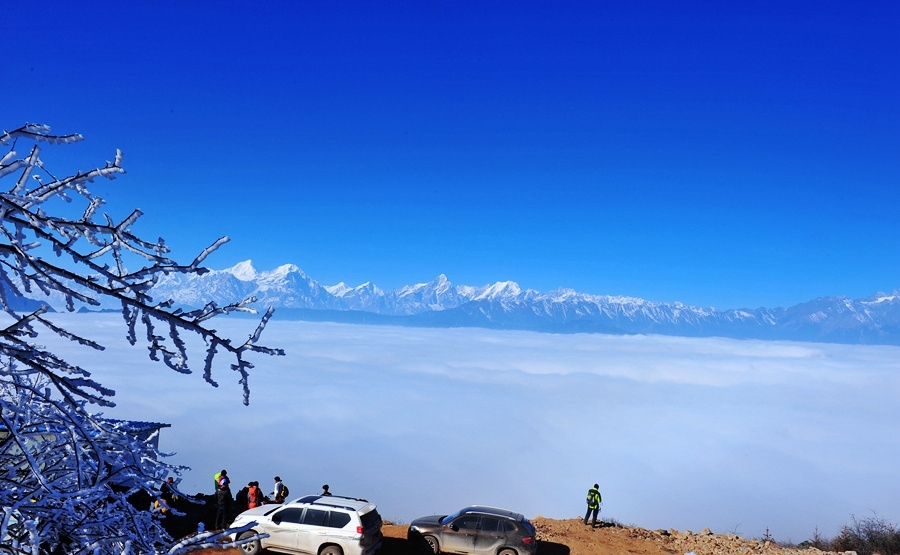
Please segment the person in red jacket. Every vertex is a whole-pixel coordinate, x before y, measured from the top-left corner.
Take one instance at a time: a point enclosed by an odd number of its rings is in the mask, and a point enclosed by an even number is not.
[[[250,482],[250,486],[248,490],[248,505],[250,509],[254,508],[263,504],[263,494],[259,488],[259,484],[256,480],[252,482]]]

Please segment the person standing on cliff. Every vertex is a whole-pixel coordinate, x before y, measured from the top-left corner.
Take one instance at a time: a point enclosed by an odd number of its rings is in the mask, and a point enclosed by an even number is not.
[[[592,516],[592,528],[596,527],[597,522],[597,518],[602,500],[598,484],[594,484],[593,488],[589,489],[586,500],[587,502],[587,510],[584,519],[584,524],[587,525],[589,516]]]
[[[218,479],[218,488],[216,492],[216,498],[217,508],[215,525],[215,529],[220,530],[225,529],[226,525],[230,520],[233,498],[230,488],[230,481],[225,470],[223,470]]]
[[[272,495],[275,503],[283,503],[286,499],[288,492],[287,488],[284,484],[279,476],[274,477],[274,487]]]

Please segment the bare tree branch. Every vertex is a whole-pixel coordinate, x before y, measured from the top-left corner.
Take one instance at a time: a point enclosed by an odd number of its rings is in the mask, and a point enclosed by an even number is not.
[[[169,249],[163,240],[146,241],[130,231],[142,214],[138,209],[119,221],[99,211],[105,202],[92,194],[87,186],[97,178],[113,179],[124,172],[121,151],[102,167],[59,178],[45,168],[39,143],[50,145],[71,143],[84,139],[79,134],[53,135],[46,125],[27,124],[17,129],[0,133],[0,145],[9,145],[9,151],[0,157],[0,178],[15,179],[0,197],[0,307],[11,320],[0,332],[0,549],[30,555],[157,553],[166,548],[173,555],[218,542],[219,536],[207,533],[174,545],[155,515],[128,502],[134,492],[156,493],[159,480],[182,469],[160,461],[161,454],[122,423],[89,412],[89,407],[113,406],[113,391],[90,378],[91,373],[34,342],[41,333],[49,333],[102,354],[104,348],[98,342],[53,323],[47,304],[38,308],[22,299],[60,294],[69,311],[112,301],[121,307],[126,338],[134,346],[142,335],[150,357],[181,373],[190,373],[188,335],[202,339],[203,379],[214,386],[213,371],[217,357],[231,357],[230,368],[239,375],[245,405],[249,402],[250,354],[283,355],[283,350],[257,344],[273,312],[269,308],[248,340],[237,343],[206,326],[208,319],[235,311],[252,312],[251,299],[221,307],[212,303],[196,311],[173,309],[170,299],[156,300],[149,293],[159,279],[172,273],[204,274],[203,261],[229,240],[223,236],[185,265],[168,258]],[[52,203],[80,200],[86,204],[80,216],[68,217]],[[19,141],[33,143],[26,156],[19,158],[14,149]]]

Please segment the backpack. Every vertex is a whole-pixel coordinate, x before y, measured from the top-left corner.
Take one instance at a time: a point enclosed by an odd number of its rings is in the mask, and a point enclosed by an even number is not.
[[[282,483],[281,490],[281,497],[285,499],[288,497],[289,493],[289,489],[286,485]]]

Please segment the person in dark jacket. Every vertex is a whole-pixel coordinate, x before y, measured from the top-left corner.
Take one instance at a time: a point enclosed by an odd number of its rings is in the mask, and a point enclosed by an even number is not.
[[[218,481],[218,488],[216,491],[216,498],[217,508],[215,529],[220,530],[225,529],[227,523],[230,519],[233,499],[230,487],[230,481],[224,470]]]
[[[235,496],[235,512],[240,513],[247,510],[249,507],[249,498],[248,494],[250,486],[250,483],[239,490]]]
[[[168,505],[172,505],[175,498],[174,489],[174,479],[170,475],[166,481],[162,482],[160,489],[161,494],[160,496]]]

